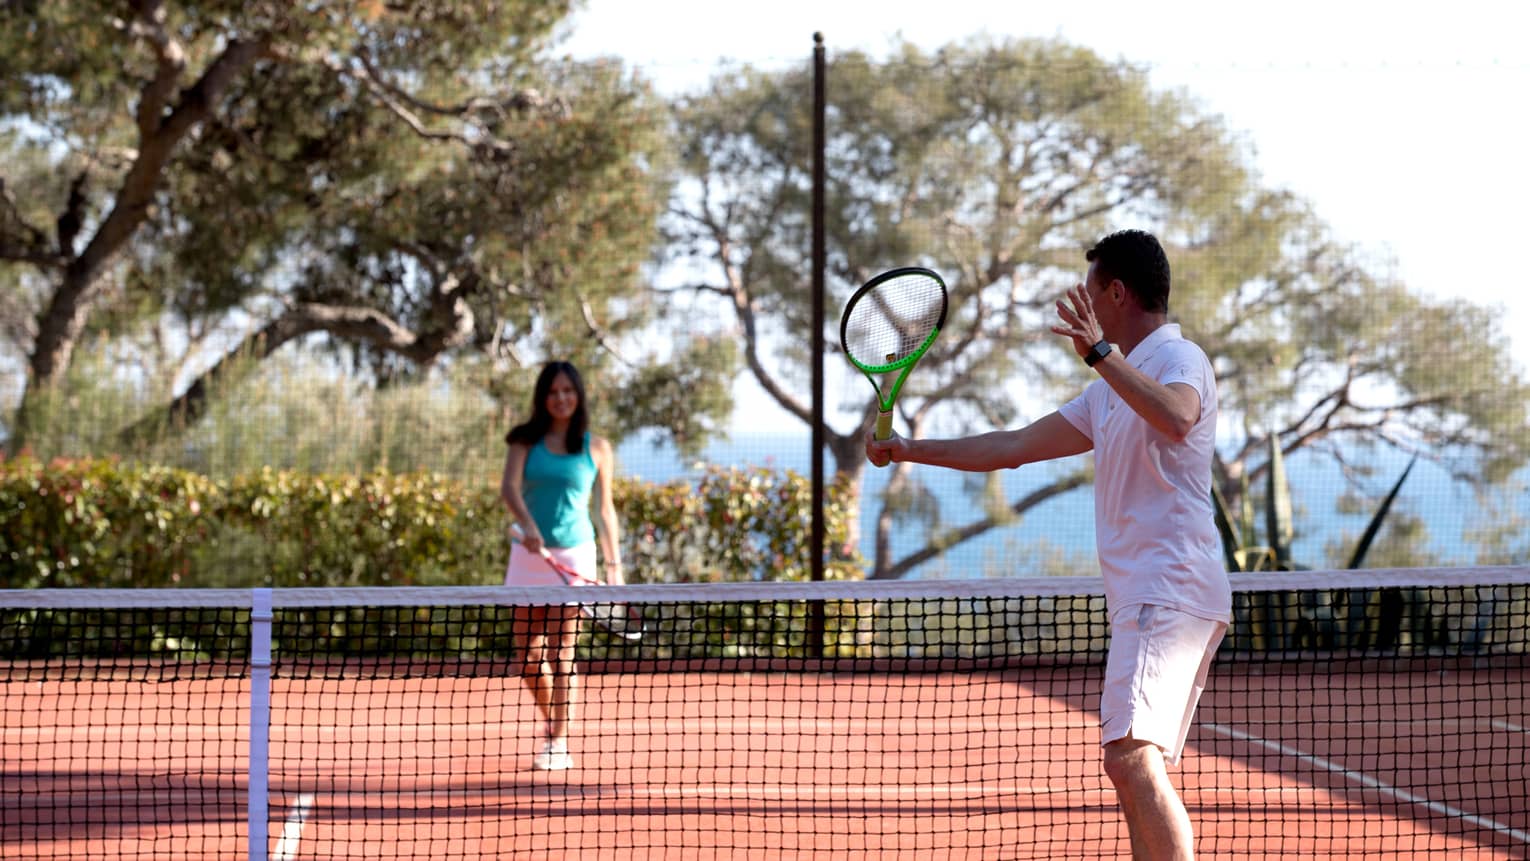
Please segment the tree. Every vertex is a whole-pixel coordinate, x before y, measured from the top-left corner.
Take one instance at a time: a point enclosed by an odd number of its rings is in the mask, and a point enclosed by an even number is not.
[[[503,377],[552,353],[576,359],[596,374],[650,388],[684,378],[657,353],[623,357],[616,347],[650,312],[637,293],[664,187],[661,112],[647,87],[612,64],[575,64],[546,57],[554,27],[570,10],[567,0],[506,4],[484,0],[428,0],[388,5],[372,0],[327,4],[142,1],[125,14],[107,3],[45,4],[3,14],[5,144],[31,168],[7,180],[0,231],[0,261],[30,270],[20,277],[39,307],[28,353],[28,379],[11,445],[23,443],[28,413],[63,378],[81,338],[174,319],[190,349],[175,358],[160,407],[123,431],[122,444],[134,447],[203,416],[209,392],[295,340],[325,346],[353,359],[382,382],[409,377],[455,356],[486,355]],[[682,437],[704,435],[709,414],[705,404],[678,429]],[[639,409],[626,418],[638,424],[654,416]],[[47,230],[48,213],[58,213],[59,230]]]
[[[1501,432],[1524,420],[1529,388],[1493,350],[1472,351],[1470,376],[1459,378],[1437,359],[1439,345],[1470,334],[1479,343],[1496,335],[1480,310],[1429,302],[1370,274],[1293,195],[1258,187],[1233,136],[1181,94],[1154,91],[1141,70],[1057,41],[973,41],[926,54],[907,44],[881,63],[856,52],[835,57],[829,65],[827,234],[830,283],[838,300],[879,269],[919,262],[945,274],[952,295],[946,330],[911,378],[898,406],[908,433],[965,432],[1009,425],[1021,417],[1015,380],[1028,380],[1023,395],[1057,402],[1076,393],[1089,378],[1082,366],[1047,329],[1055,300],[1084,268],[1082,249],[1116,226],[1149,226],[1165,241],[1175,268],[1173,313],[1214,358],[1224,391],[1223,416],[1237,426],[1277,426],[1284,451],[1360,438],[1428,450],[1442,442],[1471,450],[1495,472],[1526,459],[1525,434]],[[807,72],[767,74],[745,68],[681,103],[677,111],[687,183],[676,196],[670,223],[678,258],[700,277],[679,289],[721,304],[732,321],[750,374],[788,413],[810,422],[802,332],[808,325],[811,140]],[[892,559],[890,533],[896,516],[920,516],[917,471],[898,465],[878,517],[873,577],[895,577],[956,541],[969,539],[1088,480],[1083,472],[1070,473],[976,521],[934,536],[923,550]],[[838,472],[858,482],[864,467],[860,438],[875,414],[864,389],[850,396],[860,422],[825,433]],[[1234,497],[1257,441],[1222,458],[1222,490]]]

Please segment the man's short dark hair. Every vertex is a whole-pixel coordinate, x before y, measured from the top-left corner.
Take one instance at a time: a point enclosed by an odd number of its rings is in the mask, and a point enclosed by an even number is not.
[[[1167,313],[1170,288],[1170,266],[1163,248],[1153,235],[1144,231],[1131,229],[1115,232],[1105,237],[1085,253],[1086,261],[1096,263],[1096,270],[1103,281],[1119,280],[1133,293],[1143,311]]]

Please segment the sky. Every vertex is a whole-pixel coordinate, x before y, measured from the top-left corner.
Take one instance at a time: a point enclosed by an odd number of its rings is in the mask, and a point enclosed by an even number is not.
[[[1356,245],[1416,291],[1500,308],[1517,367],[1530,373],[1530,286],[1519,282],[1530,192],[1525,102],[1530,101],[1530,54],[1521,48],[1530,27],[1530,5],[1506,0],[1417,4],[1344,0],[1249,3],[1197,0],[1064,2],[789,0],[744,4],[713,0],[588,0],[572,17],[560,52],[576,57],[618,56],[670,94],[696,89],[725,64],[778,68],[810,61],[815,31],[824,33],[827,52],[863,50],[880,56],[900,38],[930,49],[975,35],[1057,38],[1092,49],[1107,59],[1146,65],[1155,88],[1184,90],[1253,149],[1253,166],[1266,186],[1288,189],[1307,200],[1339,240]]]

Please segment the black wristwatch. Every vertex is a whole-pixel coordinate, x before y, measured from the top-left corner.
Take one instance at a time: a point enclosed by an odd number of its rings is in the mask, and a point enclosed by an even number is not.
[[[1089,367],[1093,367],[1110,353],[1112,349],[1111,344],[1106,340],[1102,339],[1091,347],[1090,351],[1085,355],[1084,360]]]

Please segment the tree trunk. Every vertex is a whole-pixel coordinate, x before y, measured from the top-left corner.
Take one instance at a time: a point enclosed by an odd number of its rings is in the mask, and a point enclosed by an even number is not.
[[[138,113],[140,142],[136,158],[126,174],[111,210],[82,252],[70,260],[61,282],[41,314],[15,428],[9,443],[13,452],[25,447],[29,413],[40,391],[51,389],[67,374],[72,355],[95,304],[101,279],[114,259],[149,216],[154,194],[177,145],[212,113],[213,107],[232,81],[267,51],[267,39],[233,40],[193,86],[179,93],[179,103],[165,113],[183,66],[179,46],[168,37],[157,45],[160,61],[157,74],[142,90]],[[162,19],[145,22],[158,29]]]
[[[461,280],[450,276],[432,296],[431,319],[438,326],[425,333],[416,333],[376,309],[356,306],[338,306],[309,303],[297,304],[256,332],[252,333],[191,384],[183,394],[173,400],[165,411],[146,416],[122,431],[120,437],[125,446],[134,447],[158,436],[163,428],[184,429],[205,415],[210,386],[230,384],[252,369],[287,342],[319,330],[347,340],[366,343],[403,356],[420,365],[429,365],[443,353],[467,343],[473,334],[474,316],[463,296],[465,286],[478,284],[476,277]]]

